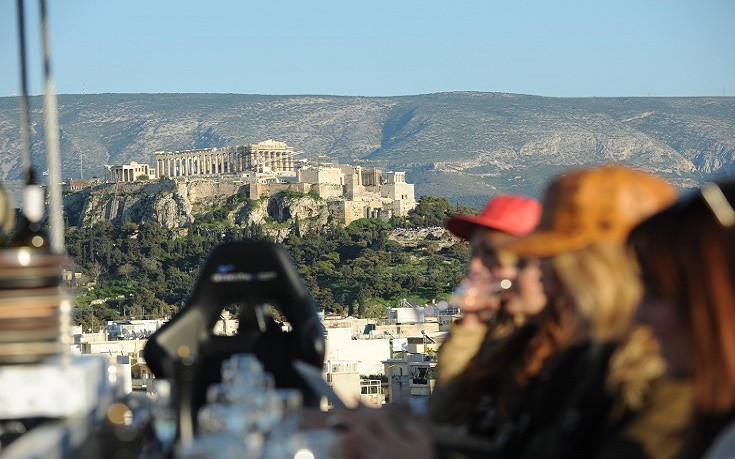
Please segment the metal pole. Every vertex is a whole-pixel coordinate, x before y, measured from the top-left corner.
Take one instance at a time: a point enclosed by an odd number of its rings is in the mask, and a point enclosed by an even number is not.
[[[20,125],[22,145],[22,162],[24,175],[24,179],[28,182],[30,175],[31,163],[30,140],[30,127],[31,123],[29,109],[27,78],[26,48],[25,31],[24,3],[23,0],[17,0],[17,16],[19,39],[20,71],[21,86],[20,105]]]
[[[47,185],[49,200],[49,217],[50,241],[51,249],[54,253],[61,254],[65,252],[64,242],[63,209],[63,203],[61,189],[60,150],[57,105],[57,99],[51,71],[51,52],[48,27],[46,4],[46,0],[39,0],[41,17],[41,25],[44,71],[44,116],[47,153],[48,178]]]

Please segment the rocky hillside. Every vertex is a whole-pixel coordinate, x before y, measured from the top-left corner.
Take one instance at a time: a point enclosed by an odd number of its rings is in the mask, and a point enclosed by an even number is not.
[[[326,202],[313,196],[284,192],[271,197],[258,200],[248,200],[243,187],[228,183],[219,183],[209,180],[192,180],[185,182],[175,182],[171,180],[163,180],[159,182],[146,182],[109,184],[72,193],[66,193],[64,197],[65,217],[69,225],[87,227],[107,220],[114,223],[155,221],[166,229],[179,230],[207,231],[214,230],[220,231],[257,226],[278,241],[282,240],[293,230],[305,232],[312,228],[319,229],[327,224],[328,212]]]
[[[409,180],[417,184],[417,194],[444,195],[457,202],[479,204],[490,194],[505,190],[538,194],[546,180],[557,171],[574,166],[609,161],[618,161],[664,174],[683,186],[692,186],[713,175],[735,173],[735,98],[550,98],[510,94],[465,92],[382,98],[314,96],[274,96],[194,94],[136,94],[60,95],[59,108],[64,177],[80,177],[80,167],[86,177],[103,174],[102,164],[135,161],[152,163],[154,151],[251,143],[270,138],[286,141],[309,157],[327,154],[346,162],[364,161],[381,167],[407,169]],[[20,178],[18,103],[16,98],[0,98],[0,179],[7,182]],[[40,98],[32,98],[34,160],[44,168]]]

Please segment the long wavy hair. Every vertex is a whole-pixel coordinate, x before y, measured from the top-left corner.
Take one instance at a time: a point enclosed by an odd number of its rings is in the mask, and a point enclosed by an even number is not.
[[[643,277],[648,285],[670,301],[684,324],[688,326],[693,348],[694,389],[695,409],[703,420],[711,420],[710,437],[717,429],[717,419],[727,419],[735,415],[735,227],[725,225],[718,220],[711,206],[700,192],[670,208],[655,215],[640,225],[631,233],[629,241],[639,259]],[[718,185],[730,207],[735,206],[735,182]]]
[[[546,280],[548,303],[543,311],[495,345],[493,350],[486,354],[478,354],[454,383],[455,389],[462,397],[455,407],[456,412],[440,415],[434,420],[462,424],[469,422],[475,404],[488,391],[492,392],[501,419],[512,414],[524,389],[530,380],[540,373],[549,360],[574,344],[588,340],[609,341],[620,340],[630,330],[635,309],[640,299],[641,290],[635,266],[624,245],[617,243],[598,243],[573,252],[561,254],[547,260]]]

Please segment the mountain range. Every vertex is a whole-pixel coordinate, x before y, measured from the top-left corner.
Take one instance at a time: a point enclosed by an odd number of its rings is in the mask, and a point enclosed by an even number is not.
[[[458,92],[396,97],[286,96],[223,94],[124,94],[60,95],[58,99],[63,178],[104,176],[103,165],[134,162],[154,164],[153,152],[254,143],[271,138],[289,143],[307,159],[328,156],[341,162],[408,171],[406,180],[416,184],[416,194],[442,195],[458,203],[480,206],[490,195],[509,191],[539,196],[549,178],[562,169],[613,161],[662,174],[683,188],[693,187],[711,178],[735,174],[735,97],[557,98],[501,93]],[[13,188],[22,177],[18,98],[0,97],[0,181]],[[41,97],[31,97],[33,161],[41,171],[46,169]]]

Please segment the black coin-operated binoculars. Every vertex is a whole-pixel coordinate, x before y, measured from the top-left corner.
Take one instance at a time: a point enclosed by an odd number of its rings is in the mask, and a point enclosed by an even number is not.
[[[224,360],[236,353],[253,353],[263,363],[265,370],[273,374],[277,388],[300,388],[307,406],[317,406],[319,398],[294,371],[292,363],[298,359],[321,369],[324,357],[324,333],[314,303],[285,252],[274,244],[266,242],[241,241],[221,245],[214,249],[205,264],[186,306],[167,323],[151,336],[144,350],[146,363],[156,377],[172,379],[175,388],[178,417],[178,438],[186,440],[193,437],[196,424],[196,412],[205,403],[207,386],[221,380],[221,365]],[[224,309],[234,305],[239,307],[239,326],[235,336],[216,336],[213,330]],[[274,306],[291,324],[292,330],[286,331],[266,312],[265,304]]]

